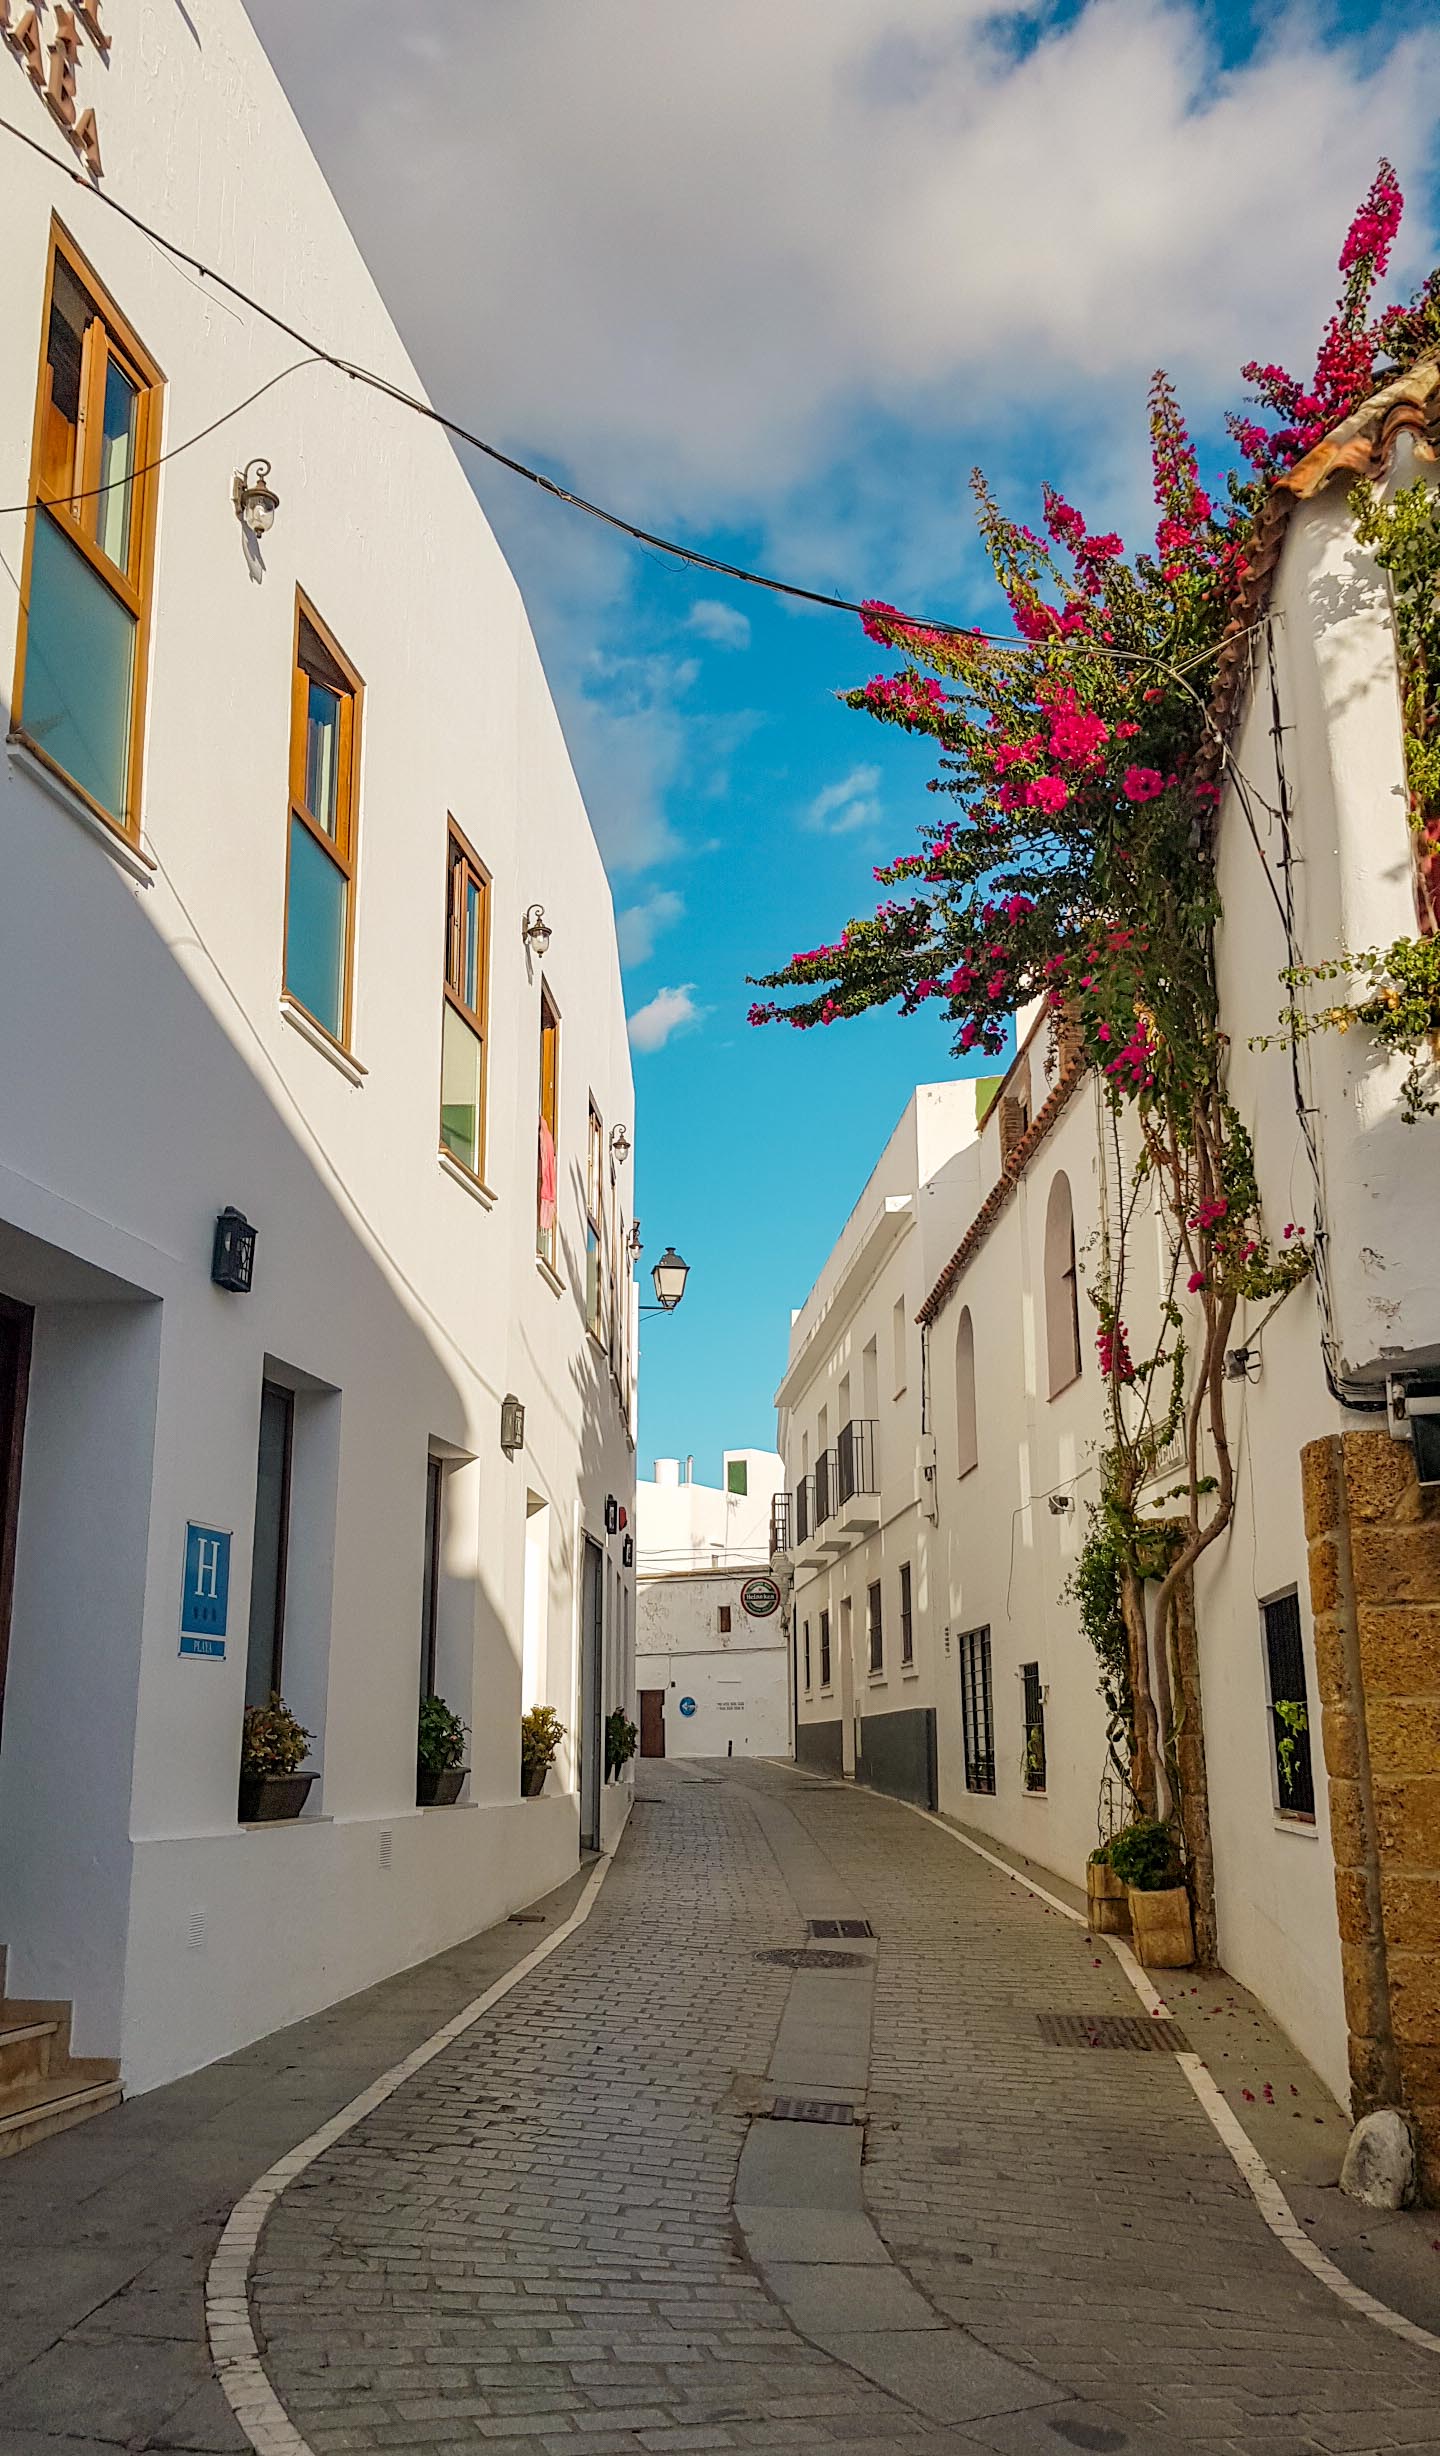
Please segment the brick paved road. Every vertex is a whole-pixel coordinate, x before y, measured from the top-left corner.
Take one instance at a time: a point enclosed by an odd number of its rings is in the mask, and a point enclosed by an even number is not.
[[[894,1804],[757,1765],[645,1768],[629,1834],[589,1923],[553,1960],[292,2186],[262,2238],[252,2296],[270,2377],[318,2456],[466,2448],[507,2456],[658,2456],[663,2451],[834,2449],[1062,2456],[1071,2448],[1241,2456],[1440,2449],[1440,2361],[1388,2339],[1311,2282],[1274,2242],[1170,2057],[1057,2049],[1039,2039],[1038,2010],[1134,2011],[1117,1966],[1005,1877]],[[731,2205],[741,2151],[760,2134],[825,2141],[819,2127],[753,2123],[782,2027],[797,2040],[790,1972],[755,1955],[798,1943],[832,1878],[835,1910],[869,1917],[880,1939],[856,1984],[874,1988],[863,2197],[894,2267],[832,2269],[829,2289],[893,2299],[913,2363],[866,2362],[892,2392],[820,2348],[805,2297],[816,2270],[752,2269]],[[929,2362],[980,2384],[957,2410],[924,2394]],[[796,2255],[859,2261],[852,2249]]]

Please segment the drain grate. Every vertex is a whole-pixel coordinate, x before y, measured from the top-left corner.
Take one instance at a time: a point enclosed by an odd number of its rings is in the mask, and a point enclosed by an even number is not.
[[[809,1950],[802,1948],[781,1948],[757,1953],[756,1960],[765,1964],[797,1970],[847,1970],[864,1969],[867,1965],[863,1956],[842,1951]]]
[[[806,1922],[808,1934],[813,1938],[872,1938],[875,1932],[869,1920],[853,1919],[811,1919]]]
[[[854,2103],[811,2098],[776,2098],[770,2110],[771,2119],[806,2123],[852,2125],[856,2121]]]
[[[545,1915],[537,1912],[522,1912],[510,1915],[508,1923],[513,1924],[545,1924]]]
[[[1167,2019],[1132,2016],[1094,2015],[1067,2013],[1038,2013],[1037,2022],[1043,2039],[1058,2046],[1153,2052],[1185,2052],[1189,2044],[1179,2024]]]

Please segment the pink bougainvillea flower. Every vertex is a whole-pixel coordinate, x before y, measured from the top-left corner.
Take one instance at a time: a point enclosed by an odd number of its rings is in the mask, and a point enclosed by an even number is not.
[[[1026,786],[1024,798],[1027,805],[1051,813],[1057,813],[1069,800],[1070,788],[1059,775],[1048,774],[1035,778]]]
[[[1131,765],[1126,771],[1121,785],[1127,799],[1133,803],[1145,803],[1159,795],[1164,789],[1164,780],[1160,773],[1152,769]]]
[[[1205,1272],[1197,1270],[1191,1273],[1187,1283],[1187,1288],[1190,1293],[1200,1292],[1207,1285]]]

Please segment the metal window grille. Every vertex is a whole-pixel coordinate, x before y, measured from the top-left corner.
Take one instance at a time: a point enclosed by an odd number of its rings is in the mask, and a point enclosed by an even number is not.
[[[806,1542],[816,1522],[814,1500],[814,1477],[807,1475],[800,1481],[795,1494],[795,1538],[798,1545]]]
[[[1298,1595],[1292,1592],[1262,1605],[1266,1648],[1273,1748],[1279,1806],[1282,1813],[1312,1818],[1316,1809],[1305,1666]]]
[[[869,1584],[867,1602],[868,1616],[869,1668],[872,1674],[883,1671],[882,1587],[879,1581]]]
[[[901,1661],[905,1665],[911,1665],[914,1659],[912,1601],[912,1576],[910,1563],[901,1564],[899,1576],[900,1584]]]
[[[819,1626],[821,1687],[828,1689],[831,1685],[831,1634],[830,1615],[828,1610],[821,1610]]]
[[[994,1794],[996,1787],[991,1684],[991,1637],[988,1625],[960,1635],[960,1665],[966,1789],[972,1792]]]
[[[772,1498],[770,1528],[770,1548],[772,1554],[788,1552],[790,1548],[791,1499],[788,1493],[778,1493]]]
[[[879,1489],[876,1468],[876,1448],[877,1422],[872,1419],[853,1419],[845,1425],[838,1436],[835,1453],[837,1499],[842,1504],[858,1494],[873,1494]]]
[[[811,1691],[812,1681],[811,1631],[809,1619],[803,1622],[803,1654],[804,1684],[807,1694]]]
[[[817,1528],[829,1519],[835,1506],[836,1456],[834,1449],[827,1449],[817,1459],[815,1471],[815,1524]]]
[[[1022,1666],[1024,1735],[1024,1780],[1027,1791],[1040,1792],[1046,1788],[1046,1768],[1044,1699],[1038,1662]]]

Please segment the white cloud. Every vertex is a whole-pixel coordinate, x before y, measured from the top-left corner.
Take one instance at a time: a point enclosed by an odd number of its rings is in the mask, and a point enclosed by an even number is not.
[[[630,1015],[628,1028],[632,1048],[651,1053],[664,1047],[673,1034],[700,1022],[709,1010],[696,1004],[693,994],[695,983],[661,988],[651,1000]]]
[[[1338,238],[1383,149],[1412,177],[1426,165],[1440,96],[1440,50],[1416,31],[1324,43],[1325,12],[1302,7],[1256,12],[1267,31],[1252,55],[1223,67],[1203,0],[1084,0],[1072,10],[1040,10],[1029,0],[682,0],[435,1],[408,13],[389,0],[249,0],[367,256],[434,390],[622,504],[692,522],[730,504],[771,506],[828,460],[858,415],[943,431],[996,410],[1039,427],[1057,400],[1134,398],[1158,359],[1209,402],[1246,356],[1299,353],[1333,294]],[[1429,261],[1417,214],[1401,272]]]
[[[720,646],[740,649],[749,648],[751,634],[749,618],[737,608],[721,600],[703,599],[696,602],[688,618],[687,627],[703,639]]]
[[[627,965],[638,966],[650,959],[657,936],[680,918],[684,910],[683,900],[678,893],[656,887],[638,903],[620,912],[617,917],[617,929],[622,960]]]
[[[861,764],[816,794],[802,814],[802,824],[811,831],[837,835],[852,833],[878,823],[884,814],[876,794],[882,772],[874,764]]]

